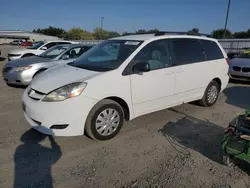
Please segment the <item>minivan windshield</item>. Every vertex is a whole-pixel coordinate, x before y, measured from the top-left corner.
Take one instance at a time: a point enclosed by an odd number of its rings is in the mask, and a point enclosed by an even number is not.
[[[239,58],[245,58],[250,59],[250,51],[248,51],[246,52],[241,53],[236,57]]]
[[[48,58],[52,59],[55,58],[60,55],[68,49],[68,47],[64,46],[57,46],[53,47],[51,49],[47,50],[41,54],[40,53],[39,57]]]
[[[101,72],[112,70],[116,69],[141,45],[143,41],[125,40],[107,40],[103,42],[102,42],[89,50],[85,53],[79,58],[73,62],[69,63],[70,66]]]
[[[42,41],[38,42],[33,43],[33,45],[26,48],[29,49],[37,49],[43,45],[45,43]]]

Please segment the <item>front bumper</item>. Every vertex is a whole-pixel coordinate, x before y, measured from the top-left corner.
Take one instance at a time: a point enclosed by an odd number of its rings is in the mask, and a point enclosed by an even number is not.
[[[235,80],[250,81],[250,73],[240,72],[233,71],[229,71],[229,77],[234,80]]]
[[[43,102],[40,100],[35,100],[30,98],[27,93],[27,88],[24,93],[22,98],[24,113],[26,119],[31,126],[35,129],[40,132],[48,135],[61,136],[71,136],[84,135],[84,130],[85,122],[89,113],[89,112],[98,101],[81,95],[81,96],[76,97],[59,102]],[[61,129],[60,127],[61,125],[63,125]],[[54,127],[58,127],[60,128],[52,128]]]
[[[23,85],[25,86],[29,85],[29,84],[32,80],[32,78],[34,74],[31,70],[26,70],[28,71],[16,72],[4,72],[2,73],[4,80],[7,84],[19,85]]]
[[[8,61],[17,60],[15,59],[20,59],[22,56],[23,55],[15,56],[8,55]]]

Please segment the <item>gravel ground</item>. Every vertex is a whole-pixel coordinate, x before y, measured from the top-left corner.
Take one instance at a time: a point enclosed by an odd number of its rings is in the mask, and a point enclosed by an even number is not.
[[[103,142],[96,142],[84,136],[74,137],[57,137],[51,139],[32,130],[24,118],[21,108],[21,96],[24,90],[20,88],[9,87],[0,78],[0,180],[0,188],[38,187],[44,187],[74,188],[117,187],[193,187],[217,187],[250,187],[250,182],[248,165],[231,167],[227,167],[220,164],[217,153],[219,140],[224,128],[238,112],[242,112],[246,108],[250,108],[250,101],[249,97],[250,91],[249,83],[239,83],[229,84],[228,88],[222,93],[217,104],[211,108],[205,108],[191,104],[185,104],[177,107],[143,116],[125,124],[120,134],[111,140]],[[0,49],[5,58],[9,50],[17,47],[2,45]],[[7,62],[0,57],[0,69]]]

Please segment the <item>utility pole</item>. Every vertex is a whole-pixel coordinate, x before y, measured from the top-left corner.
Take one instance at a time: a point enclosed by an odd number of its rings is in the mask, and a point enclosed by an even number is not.
[[[228,0],[228,4],[226,17],[224,30],[223,37],[224,39],[226,37],[226,33],[227,27],[228,17],[230,8],[231,0]]]
[[[104,17],[101,17],[101,39],[103,39],[103,21]]]

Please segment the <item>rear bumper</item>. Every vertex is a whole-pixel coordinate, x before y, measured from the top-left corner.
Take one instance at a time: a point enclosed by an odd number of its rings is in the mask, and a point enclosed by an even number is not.
[[[40,132],[48,135],[61,136],[72,136],[83,135],[84,133],[85,122],[89,113],[89,112],[98,101],[93,99],[82,96],[83,95],[76,97],[59,102],[43,102],[40,100],[35,100],[30,98],[27,93],[27,88],[24,93],[22,98],[24,113],[24,115],[29,124],[35,129]],[[64,128],[60,128],[61,125]],[[57,128],[53,127],[57,126]]]
[[[230,76],[226,75],[222,78],[221,82],[222,81],[221,87],[221,91],[223,91],[226,87],[227,89],[227,86],[229,82],[229,77]]]

